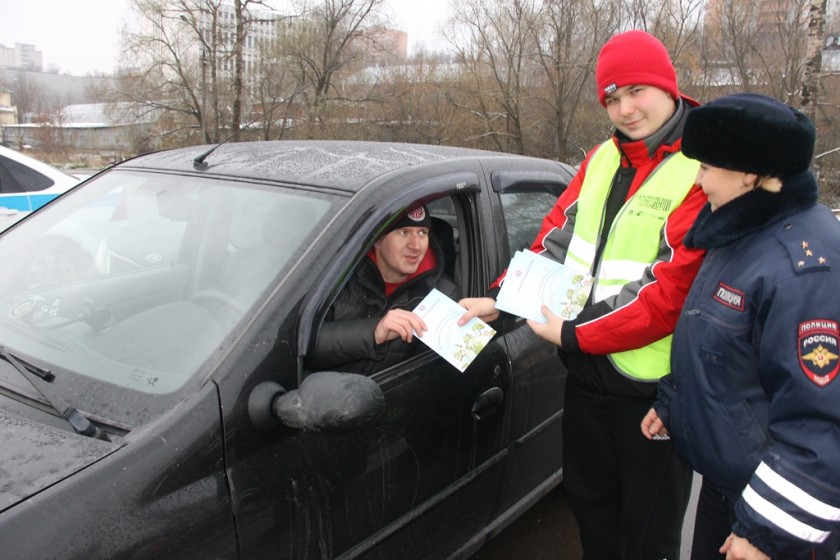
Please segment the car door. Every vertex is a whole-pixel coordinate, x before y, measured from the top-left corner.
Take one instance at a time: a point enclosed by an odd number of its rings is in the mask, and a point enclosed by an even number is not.
[[[429,349],[371,377],[384,395],[385,409],[377,423],[340,433],[320,432],[283,428],[258,433],[246,421],[231,421],[226,429],[240,433],[229,440],[228,474],[235,498],[235,510],[242,557],[325,558],[435,558],[444,551],[455,551],[486,525],[493,507],[504,464],[505,419],[498,383],[508,363],[504,345],[493,340],[463,374]],[[295,387],[289,371],[299,367],[330,301],[340,289],[348,273],[364,255],[386,218],[418,199],[451,211],[440,210],[438,217],[453,224],[458,253],[456,266],[463,291],[472,292],[488,281],[484,264],[488,241],[482,236],[478,200],[481,186],[477,172],[459,171],[431,177],[425,172],[416,185],[401,180],[390,192],[385,184],[379,191],[395,193],[348,212],[364,218],[335,231],[325,232],[324,238],[345,240],[334,255],[323,255],[305,267],[308,284],[297,283],[285,294],[283,306],[292,304],[302,290],[301,307],[279,325],[275,366],[280,373],[257,369],[255,379],[273,374],[288,390]],[[298,350],[289,342],[298,338]]]
[[[555,346],[537,337],[522,318],[504,315],[498,323],[511,360],[512,378],[505,381],[507,406],[512,407],[508,446],[515,451],[508,455],[506,469],[493,524],[505,524],[505,513],[522,506],[522,502],[533,503],[562,480],[562,415],[566,370],[559,357]],[[489,194],[497,232],[499,264],[496,272],[501,274],[515,251],[529,248],[539,231],[543,219],[573,176],[573,171],[569,166],[548,162],[534,162],[534,168],[518,163],[489,171],[493,188]]]

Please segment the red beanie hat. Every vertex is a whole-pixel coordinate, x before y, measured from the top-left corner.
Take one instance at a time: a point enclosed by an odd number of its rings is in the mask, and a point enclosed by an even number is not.
[[[630,85],[651,85],[668,92],[675,100],[682,96],[678,89],[676,73],[666,48],[657,38],[643,31],[631,30],[614,36],[603,46],[599,54],[596,69],[596,78],[600,103],[605,106],[605,96],[622,87]]]

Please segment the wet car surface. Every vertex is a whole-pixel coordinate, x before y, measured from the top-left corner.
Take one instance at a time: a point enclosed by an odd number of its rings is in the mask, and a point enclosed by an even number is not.
[[[561,431],[565,371],[554,348],[535,336],[523,321],[506,316],[493,325],[499,333],[463,373],[429,350],[370,377],[304,370],[329,305],[390,218],[416,201],[424,201],[439,224],[449,270],[464,295],[481,295],[517,250],[529,246],[545,213],[573,175],[573,168],[551,161],[476,150],[401,144],[314,141],[243,143],[175,150],[142,156],[108,169],[0,235],[0,293],[0,468],[6,473],[0,505],[0,537],[10,558],[466,558],[562,482]]]

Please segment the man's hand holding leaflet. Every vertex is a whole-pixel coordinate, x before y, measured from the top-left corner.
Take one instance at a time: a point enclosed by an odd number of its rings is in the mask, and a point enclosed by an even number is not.
[[[428,328],[424,333],[417,333],[417,338],[448,361],[462,373],[497,332],[477,317],[472,319],[464,325],[458,326],[458,320],[464,313],[464,308],[437,289],[433,289],[414,310]]]

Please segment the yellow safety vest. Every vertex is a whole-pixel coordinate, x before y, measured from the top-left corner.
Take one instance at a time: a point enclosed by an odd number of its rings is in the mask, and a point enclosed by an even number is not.
[[[662,231],[670,214],[682,203],[695,181],[699,163],[678,152],[667,157],[645,180],[639,189],[619,210],[608,234],[600,263],[594,274],[592,301],[597,302],[618,294],[625,285],[641,279],[647,267],[655,262],[659,254]],[[576,221],[565,262],[574,268],[592,273],[597,245],[603,224],[605,204],[613,178],[620,164],[620,152],[612,141],[607,141],[599,147],[590,160],[577,203]],[[620,372],[634,379],[654,381],[670,372],[671,335],[641,348],[610,354],[609,359]]]

